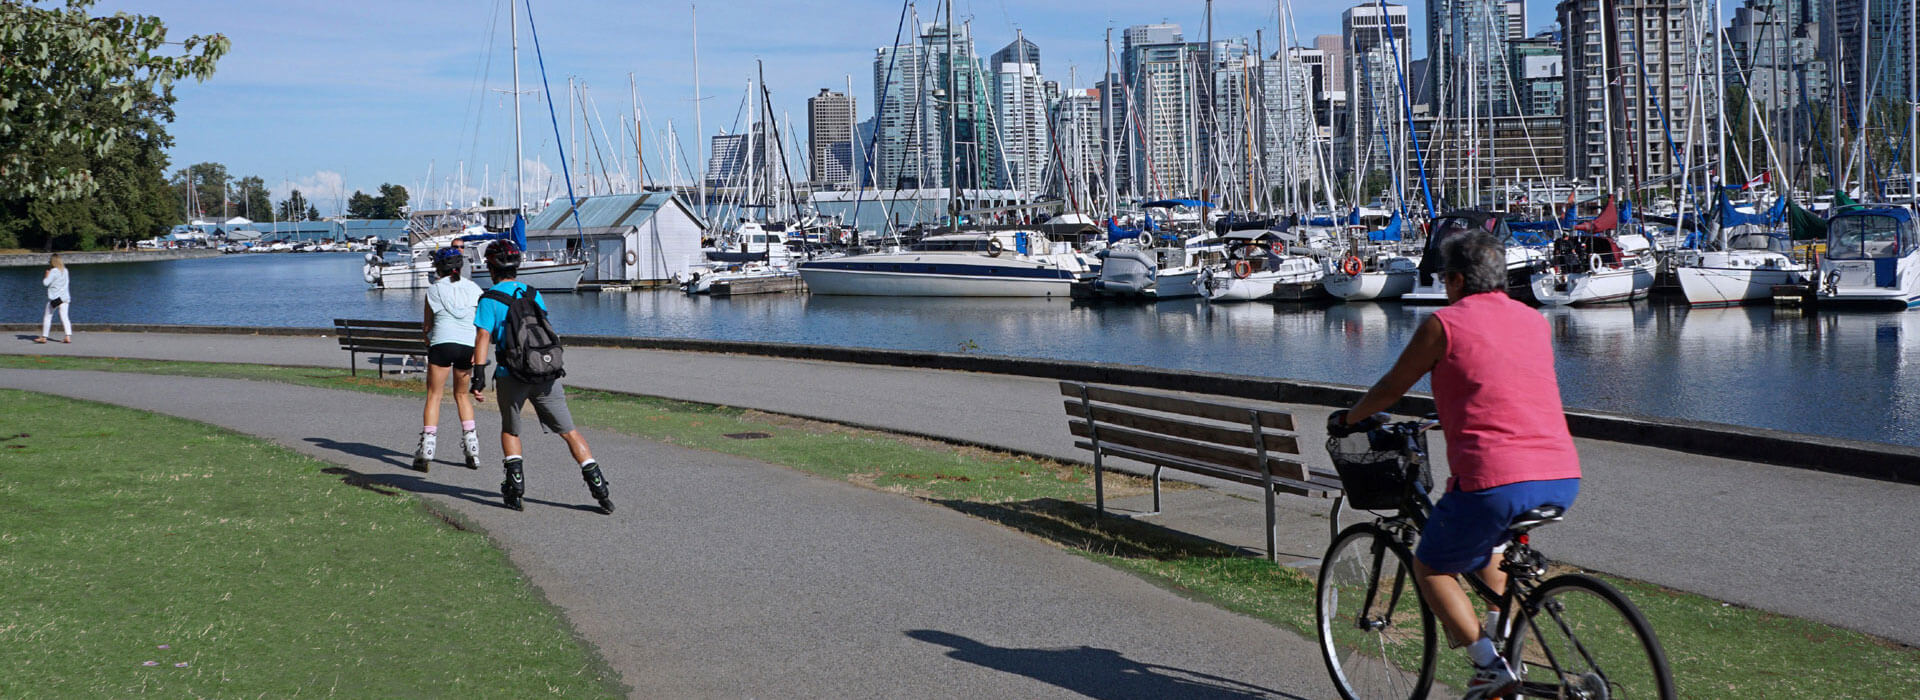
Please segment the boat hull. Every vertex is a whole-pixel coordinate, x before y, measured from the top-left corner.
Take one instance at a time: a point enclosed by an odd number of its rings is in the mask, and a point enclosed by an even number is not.
[[[1330,274],[1322,281],[1327,293],[1335,297],[1348,301],[1387,300],[1399,298],[1413,290],[1418,272],[1406,271],[1402,272],[1364,272],[1358,275],[1347,275],[1343,273]],[[1444,301],[1444,289],[1441,294]]]
[[[1733,306],[1757,302],[1771,302],[1774,286],[1804,283],[1804,277],[1800,272],[1792,270],[1739,268],[1679,267],[1674,270],[1685,297],[1690,305],[1696,307],[1716,307]]]
[[[941,274],[921,272],[897,272],[874,270],[837,269],[803,265],[799,273],[806,283],[809,293],[821,295],[858,296],[982,297],[1068,297],[1073,277],[1062,269],[1058,277],[999,277],[970,274]]]
[[[1653,272],[1650,267],[1633,266],[1581,273],[1565,274],[1545,272],[1534,275],[1530,285],[1530,291],[1539,303],[1546,306],[1576,306],[1627,302],[1646,297],[1653,284]]]

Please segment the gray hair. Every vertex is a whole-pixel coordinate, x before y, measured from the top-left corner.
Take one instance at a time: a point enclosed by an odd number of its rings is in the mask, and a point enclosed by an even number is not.
[[[1445,273],[1458,273],[1462,278],[1462,296],[1505,290],[1507,285],[1505,244],[1496,236],[1489,232],[1461,232],[1450,236],[1443,242],[1441,250]]]

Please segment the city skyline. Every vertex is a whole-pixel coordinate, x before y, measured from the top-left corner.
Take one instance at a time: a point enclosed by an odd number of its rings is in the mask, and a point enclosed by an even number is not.
[[[506,7],[494,3],[479,8],[448,2],[393,6],[344,3],[322,7],[272,8],[235,2],[201,3],[195,13],[158,0],[107,0],[97,9],[155,14],[167,19],[172,37],[223,31],[233,40],[234,50],[208,82],[179,85],[172,169],[207,161],[226,163],[235,174],[260,174],[280,198],[291,188],[301,189],[327,214],[353,190],[371,191],[383,182],[441,191],[465,160],[470,190],[511,179],[499,171],[512,166]],[[736,118],[757,59],[763,59],[782,125],[805,128],[807,100],[823,88],[845,93],[850,75],[860,121],[872,117],[872,52],[892,42],[901,6],[892,2],[865,2],[799,12],[784,4],[748,2],[699,6],[700,63],[703,136],[694,130],[691,13],[687,5],[641,10],[612,3],[532,5],[565,141],[567,76],[581,76],[608,132],[631,107],[626,74],[632,71],[648,127],[642,139],[655,180],[669,155],[683,164],[706,154],[702,137],[745,128]],[[1044,50],[1042,74],[1065,90],[1094,88],[1102,69],[1101,42],[1109,21],[1115,29],[1115,53],[1120,52],[1119,29],[1164,21],[1179,24],[1191,39],[1204,33],[1204,2],[1173,15],[1163,3],[1107,2],[1105,16],[1061,6],[1013,7],[958,2],[955,22],[973,21],[977,53],[989,54],[1023,34]],[[523,105],[530,200],[563,188],[540,177],[559,168],[545,102],[535,93]],[[1269,54],[1274,50],[1276,4],[1219,2],[1214,10],[1215,38],[1247,38],[1261,30]],[[1311,45],[1313,34],[1338,34],[1342,5],[1294,8],[1299,44]],[[522,91],[539,90],[539,69],[523,13],[520,32]],[[1416,57],[1423,53],[1422,12],[1414,12],[1406,43]],[[776,14],[790,33],[768,40],[756,23]],[[656,152],[670,118],[681,153]],[[1531,17],[1551,17],[1550,2],[1529,3]],[[917,7],[923,23],[936,19],[930,6]],[[646,34],[646,42],[609,40],[636,33]],[[423,188],[430,166],[436,186]]]

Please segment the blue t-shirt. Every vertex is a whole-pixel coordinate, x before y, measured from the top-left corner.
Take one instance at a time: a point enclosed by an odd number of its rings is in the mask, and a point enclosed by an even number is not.
[[[488,331],[492,342],[494,352],[498,351],[503,327],[508,311],[507,305],[484,296],[480,299],[474,318],[474,324],[477,329]],[[544,300],[536,290],[531,290],[526,284],[516,281],[508,281],[493,285],[489,291],[497,290],[510,297],[531,293],[536,303],[543,310],[547,309]],[[496,377],[507,376],[507,370],[503,365],[499,365],[496,358]]]

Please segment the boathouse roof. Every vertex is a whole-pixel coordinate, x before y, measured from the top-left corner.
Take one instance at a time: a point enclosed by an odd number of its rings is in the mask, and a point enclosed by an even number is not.
[[[594,196],[579,198],[573,202],[557,201],[539,214],[526,227],[530,231],[572,230],[576,224],[570,215],[577,209],[580,229],[617,229],[640,226],[663,208],[672,205],[698,221],[691,208],[670,192],[655,191],[639,193]]]

